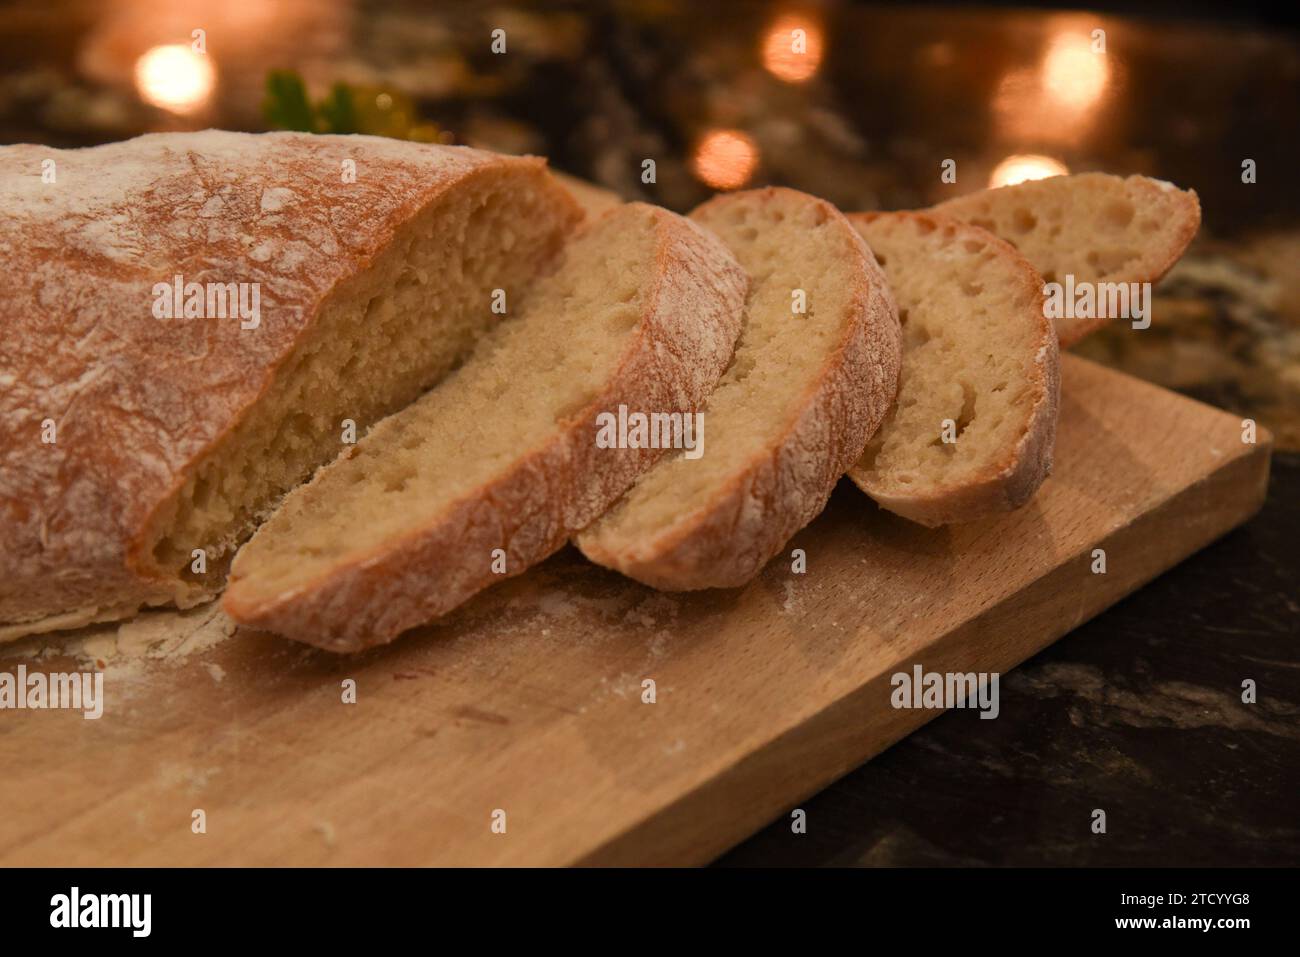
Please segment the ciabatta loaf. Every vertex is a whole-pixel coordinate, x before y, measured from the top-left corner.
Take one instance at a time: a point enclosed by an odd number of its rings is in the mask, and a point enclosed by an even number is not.
[[[627,421],[634,415],[689,413],[697,408],[727,365],[738,333],[747,280],[720,241],[680,216],[640,203],[607,212],[566,248],[558,271],[537,283],[520,313],[493,330],[458,371],[413,405],[379,423],[354,449],[292,494],[235,558],[223,606],[236,621],[339,652],[389,641],[403,630],[438,617],[492,583],[521,572],[551,554],[610,505],[663,451],[606,429],[610,417]]]
[[[228,554],[284,493],[344,449],[348,434],[411,402],[463,358],[480,335],[501,318],[492,309],[497,289],[512,303],[557,252],[581,213],[539,160],[360,136],[207,132],[152,135],[91,149],[62,151],[32,144],[0,148],[0,252],[7,274],[0,296],[5,341],[0,365],[0,638],[131,614],[143,604],[193,604],[221,588]]]
[[[1012,243],[1048,282],[1064,283],[1068,274],[1078,283],[1154,283],[1164,275],[1180,257],[1200,226],[1200,209],[1197,195],[1162,181],[1136,175],[1125,178],[1103,173],[1087,173],[1043,179],[969,194],[938,204],[931,211],[973,223]],[[1107,322],[1112,317],[1063,316],[1055,320],[1061,346],[1068,347]]]
[[[882,265],[896,299],[903,333],[903,354],[897,402],[848,477],[886,509],[928,526],[976,519],[1023,505],[1050,472],[1059,400],[1059,362],[1056,332],[1042,310],[1041,278],[1030,264],[1006,243],[982,229],[938,215],[900,212],[850,215]]]
[[[869,248],[842,214],[822,200],[787,189],[768,189],[721,196],[703,204],[691,217],[723,238],[751,277],[744,327],[731,365],[706,405],[702,454],[675,453],[651,469],[615,507],[576,539],[590,559],[652,586],[672,590],[738,586],[752,579],[792,536],[820,512],[839,478],[857,459],[894,399],[900,360],[899,326],[893,299]]]

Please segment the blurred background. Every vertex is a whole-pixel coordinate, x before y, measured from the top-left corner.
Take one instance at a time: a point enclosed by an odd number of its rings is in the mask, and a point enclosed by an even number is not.
[[[1161,287],[1153,328],[1138,337],[1119,327],[1085,344],[1083,353],[1266,423],[1286,448],[1300,449],[1300,233],[1300,52],[1293,4],[1158,2],[1107,5],[1101,10],[954,5],[640,0],[600,3],[420,3],[409,0],[22,0],[0,6],[0,141],[86,146],[157,130],[289,128],[368,133],[547,155],[555,166],[616,191],[684,212],[716,190],[775,183],[814,192],[849,210],[917,207],[970,190],[1068,171],[1100,170],[1154,175],[1199,192],[1206,225],[1192,253]],[[1255,161],[1256,183],[1241,181],[1247,159]],[[654,183],[642,181],[645,159],[655,160]],[[950,159],[956,182],[940,177]]]

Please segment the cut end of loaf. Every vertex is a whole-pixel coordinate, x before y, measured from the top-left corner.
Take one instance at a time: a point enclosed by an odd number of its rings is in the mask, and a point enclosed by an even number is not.
[[[971,520],[1023,505],[1050,471],[1059,387],[1058,349],[1051,323],[1043,316],[1040,280],[1028,262],[1005,243],[982,229],[943,216],[912,213],[883,213],[850,216],[873,249],[895,292],[903,331],[903,358],[897,402],[848,477],[882,506],[913,521],[932,526]]]

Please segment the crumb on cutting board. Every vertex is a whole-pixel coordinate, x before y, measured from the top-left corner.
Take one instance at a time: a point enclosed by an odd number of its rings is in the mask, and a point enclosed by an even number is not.
[[[62,634],[38,635],[3,648],[3,657],[42,660],[67,656],[75,657],[82,668],[95,668],[122,678],[138,677],[144,674],[148,662],[178,663],[214,647],[234,634],[236,625],[221,609],[219,602],[214,601],[185,610],[159,609],[144,611],[132,620],[93,625]],[[225,673],[217,664],[206,667],[215,682],[220,683]]]

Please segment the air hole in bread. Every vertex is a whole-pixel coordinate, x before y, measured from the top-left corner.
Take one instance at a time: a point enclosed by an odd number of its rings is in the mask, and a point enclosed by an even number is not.
[[[962,407],[953,422],[952,436],[955,441],[948,438],[946,434],[946,428],[942,422],[939,431],[931,441],[930,445],[941,450],[944,455],[949,456],[954,455],[961,438],[975,419],[976,394],[975,389],[968,383],[962,382],[960,386],[962,394]]]
[[[913,350],[918,349],[930,342],[932,337],[930,331],[921,323],[912,323],[903,328],[903,345],[906,350]]]
[[[1104,279],[1111,277],[1129,262],[1138,255],[1130,250],[1120,249],[1093,249],[1086,254],[1085,261],[1098,277]]]
[[[193,494],[193,499],[198,507],[205,507],[213,490],[210,482],[205,479],[198,479],[195,484]]]
[[[961,384],[963,396],[963,403],[961,411],[956,421],[956,433],[959,438],[974,421],[976,413],[977,391],[970,383],[964,382]]]
[[[384,481],[382,487],[384,492],[388,493],[392,493],[404,491],[416,474],[413,469],[408,469],[391,473]]]
[[[1127,199],[1116,199],[1107,203],[1104,209],[1104,217],[1106,222],[1113,227],[1120,229],[1126,228],[1132,220],[1136,212],[1134,204]]]

